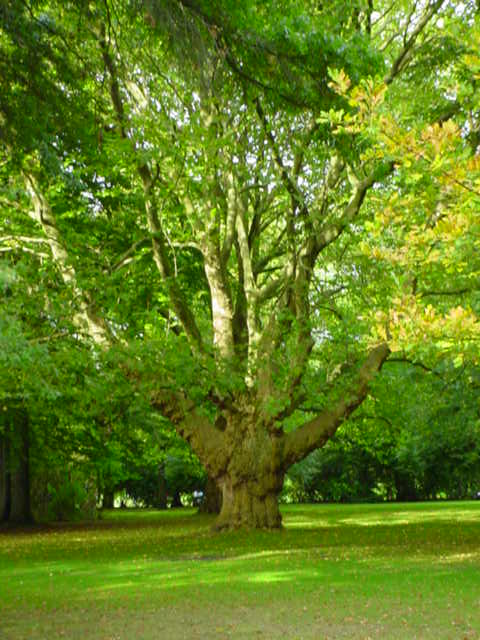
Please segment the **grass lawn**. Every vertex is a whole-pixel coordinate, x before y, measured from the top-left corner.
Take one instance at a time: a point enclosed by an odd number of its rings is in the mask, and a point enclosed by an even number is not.
[[[480,502],[414,504],[290,506],[283,509],[285,529],[278,532],[249,532],[213,534],[210,530],[212,519],[187,509],[163,512],[111,511],[96,523],[80,525],[62,525],[18,531],[0,530],[0,640],[79,639],[125,640],[148,639],[217,639],[228,638],[293,640],[330,638],[467,639],[480,638]]]

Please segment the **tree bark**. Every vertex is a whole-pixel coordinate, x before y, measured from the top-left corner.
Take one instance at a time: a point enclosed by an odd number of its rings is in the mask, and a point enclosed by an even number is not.
[[[214,514],[219,514],[222,506],[222,492],[213,478],[208,476],[205,488],[205,493],[204,498],[199,508],[199,513]]]
[[[173,508],[181,508],[184,506],[183,505],[181,501],[181,496],[179,491],[175,491],[173,495],[171,506]]]
[[[368,393],[370,383],[380,370],[390,353],[387,343],[382,343],[370,351],[358,372],[356,378],[340,400],[333,408],[322,412],[295,430],[285,435],[285,460],[288,466],[303,459],[311,452],[323,446],[334,434],[338,428],[361,404],[366,397]]]
[[[171,408],[161,395],[153,402],[167,413],[181,436],[188,441],[194,451],[222,492],[222,506],[215,525],[215,529],[261,528],[272,529],[281,527],[281,517],[278,506],[278,496],[282,489],[285,472],[294,463],[304,458],[308,453],[324,445],[337,429],[363,401],[368,393],[370,383],[381,368],[390,353],[387,344],[380,344],[369,353],[341,399],[330,409],[321,413],[295,430],[285,433],[273,416],[268,417],[263,410],[264,402],[259,390],[248,390],[240,393],[220,410],[214,422],[191,406],[179,402]]]
[[[256,528],[273,529],[281,527],[281,517],[278,507],[278,496],[283,486],[284,470],[282,452],[282,439],[279,433],[269,425],[260,422],[254,406],[243,406],[243,411],[225,412],[226,422],[219,448],[216,452],[211,452],[203,461],[211,478],[221,491],[222,501],[220,512],[214,526],[216,530],[223,529]]]
[[[245,528],[266,529],[276,529],[281,527],[282,520],[278,504],[278,491],[272,489],[267,479],[268,473],[265,477],[258,477],[255,482],[239,483],[227,476],[221,480],[222,496],[222,508],[214,526],[216,530]]]

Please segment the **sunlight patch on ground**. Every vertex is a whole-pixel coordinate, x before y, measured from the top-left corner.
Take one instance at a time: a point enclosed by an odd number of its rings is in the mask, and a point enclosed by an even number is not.
[[[251,576],[247,577],[248,582],[253,583],[261,583],[284,582],[292,580],[292,576],[290,572],[278,571],[263,571],[265,572],[260,572]]]
[[[330,505],[320,506],[317,512],[309,513],[307,509],[305,513],[291,515],[287,512],[284,523],[286,528],[297,529],[303,528],[308,529],[350,526],[372,527],[381,526],[403,526],[413,524],[457,522],[474,523],[480,522],[480,504],[473,503],[476,508],[466,508],[460,509],[456,506],[437,504],[433,507],[429,504],[423,509],[419,509],[416,503],[410,509],[398,510],[393,504],[391,509],[386,509],[380,513],[376,505],[367,505],[367,510],[357,514],[358,507],[348,505],[347,509],[352,509],[351,513],[346,513],[341,517],[329,518]]]
[[[473,562],[480,562],[480,550],[475,552],[461,553],[454,553],[440,556],[437,560],[441,563],[460,563],[468,561]],[[480,566],[479,568],[479,586],[480,584]]]

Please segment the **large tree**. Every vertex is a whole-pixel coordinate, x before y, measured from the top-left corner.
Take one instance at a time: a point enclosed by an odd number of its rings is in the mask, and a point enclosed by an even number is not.
[[[122,359],[122,369],[189,443],[223,493],[217,527],[279,527],[282,520],[276,503],[287,468],[327,441],[367,396],[369,385],[393,349],[413,348],[429,336],[428,322],[434,316],[434,339],[462,324],[468,329],[462,356],[470,352],[477,329],[474,299],[461,306],[441,274],[442,264],[456,270],[458,261],[471,253],[476,228],[478,108],[473,37],[478,27],[475,7],[465,3],[460,10],[446,2],[245,2],[183,2],[71,4],[27,3],[3,35],[9,55],[34,45],[18,36],[19,24],[32,21],[44,46],[39,56],[47,66],[44,79],[22,59],[13,61],[24,71],[17,90],[6,94],[2,106],[9,156],[14,156],[32,205],[30,220],[46,242],[75,306],[75,325],[103,349],[117,341],[130,347],[130,356]],[[25,140],[16,110],[7,107],[23,92],[45,116]],[[136,293],[143,274],[153,285],[144,299]],[[472,238],[447,251],[448,244],[459,230]],[[35,239],[9,236],[9,242],[32,249]],[[468,292],[477,267],[475,263],[465,271]],[[26,214],[25,204],[14,217],[16,222]],[[439,296],[428,294],[440,282]]]

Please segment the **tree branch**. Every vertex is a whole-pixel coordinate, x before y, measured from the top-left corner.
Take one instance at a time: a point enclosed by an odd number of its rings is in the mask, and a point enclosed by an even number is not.
[[[93,309],[87,292],[81,290],[78,286],[76,271],[71,263],[55,218],[45,197],[39,185],[39,181],[32,171],[24,171],[24,178],[27,190],[32,200],[34,208],[29,214],[41,227],[46,236],[46,240],[49,245],[52,256],[65,284],[71,286],[74,294],[78,300],[79,310],[72,320],[81,328],[84,324],[90,338],[98,345],[104,345],[110,342],[113,336],[105,320],[98,316]]]
[[[385,84],[391,84],[395,78],[399,75],[405,66],[406,61],[412,51],[418,37],[424,30],[430,21],[436,14],[445,2],[445,0],[436,0],[433,4],[427,7],[422,17],[408,39],[404,40],[404,46],[393,63],[390,72],[384,79]]]
[[[334,408],[323,412],[294,431],[284,435],[284,460],[285,468],[302,459],[310,452],[324,445],[327,440],[333,435],[338,428],[363,401],[368,393],[369,385],[388,357],[390,353],[388,345],[383,343],[370,352],[345,397],[340,400]]]
[[[165,235],[160,223],[158,212],[158,206],[154,190],[158,175],[154,176],[149,166],[143,162],[139,161],[137,171],[143,185],[146,215],[149,228],[152,234],[151,238],[154,260],[157,267],[166,285],[170,300],[174,311],[182,324],[190,342],[202,351],[203,347],[201,335],[192,312],[175,278],[169,261]],[[109,50],[104,27],[99,42],[105,64],[110,75],[110,92],[115,113],[121,129],[121,134],[124,140],[127,136],[124,124],[125,116],[116,66]]]
[[[418,361],[414,361],[408,358],[404,357],[394,357],[388,359],[387,363],[405,363],[415,367],[421,368],[423,370],[428,373],[431,373],[437,377],[443,380],[443,376],[432,368]]]
[[[357,181],[352,196],[344,208],[339,220],[323,226],[316,234],[316,250],[320,252],[336,240],[341,235],[348,225],[358,214],[368,191],[377,180],[378,172],[378,168],[368,176],[362,180]],[[393,163],[390,163],[387,168],[389,173],[393,172]]]

